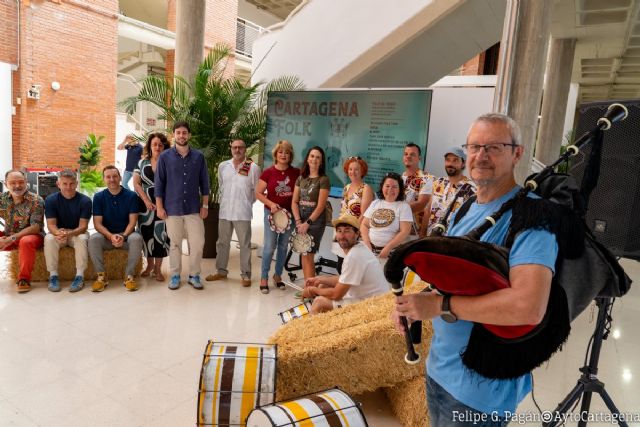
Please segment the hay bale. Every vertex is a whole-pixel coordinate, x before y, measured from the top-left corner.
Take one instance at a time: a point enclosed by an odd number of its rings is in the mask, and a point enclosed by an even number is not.
[[[422,427],[430,425],[426,400],[426,387],[424,374],[420,376],[383,389],[388,398],[391,407],[395,415],[405,427]]]
[[[411,366],[403,362],[406,351],[404,338],[397,333],[389,317],[395,297],[390,293],[326,313],[301,318],[283,325],[270,339],[269,343],[278,345],[278,356],[276,382],[277,400],[286,399],[337,386],[352,394],[358,394],[394,385],[424,374],[424,362]],[[427,353],[432,333],[430,321],[423,324],[423,341],[418,350],[424,357]],[[407,292],[416,292],[425,286],[416,282]]]
[[[127,251],[119,249],[113,249],[104,251],[105,267],[108,279],[119,280],[124,278],[127,261]],[[58,273],[60,280],[67,281],[72,281],[76,274],[74,249],[69,247],[60,248]],[[48,281],[49,274],[46,268],[46,264],[43,250],[41,249],[36,252],[36,259],[32,274],[32,282]],[[17,279],[19,271],[18,254],[18,250],[13,250],[9,252],[9,268],[10,276],[13,280]],[[84,275],[85,279],[92,280],[96,278],[96,273],[94,270],[90,259]],[[135,274],[139,275],[142,268],[142,256],[136,267]]]

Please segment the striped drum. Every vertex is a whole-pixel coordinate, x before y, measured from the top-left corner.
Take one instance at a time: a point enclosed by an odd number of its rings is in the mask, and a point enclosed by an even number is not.
[[[308,315],[310,313],[308,303],[304,301],[303,303],[295,306],[289,309],[282,312],[278,313],[281,319],[283,324],[285,324],[292,320]]]
[[[250,414],[247,420],[247,427],[282,426],[321,427],[364,427],[368,425],[359,404],[355,403],[349,395],[340,389],[332,389],[304,396],[294,400],[280,402],[254,409]]]
[[[255,407],[269,404],[275,401],[275,380],[277,351],[275,345],[240,343],[226,343],[209,341],[204,354],[199,383],[198,412],[197,426],[220,425],[244,425],[247,416]]]

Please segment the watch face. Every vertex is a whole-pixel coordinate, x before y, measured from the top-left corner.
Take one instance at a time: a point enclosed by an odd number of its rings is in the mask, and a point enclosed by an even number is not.
[[[454,323],[458,320],[456,316],[453,313],[449,312],[445,312],[441,314],[441,317],[445,322],[450,323]]]

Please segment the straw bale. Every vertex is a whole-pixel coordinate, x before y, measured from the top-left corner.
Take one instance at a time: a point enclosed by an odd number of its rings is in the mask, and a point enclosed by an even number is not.
[[[356,394],[375,390],[381,387],[389,387],[415,377],[424,375],[424,362],[411,366],[403,362],[406,351],[404,337],[397,333],[389,316],[395,298],[389,293],[329,312],[312,316],[306,316],[283,325],[268,342],[278,345],[278,356],[276,382],[277,399],[286,399],[328,388],[338,386],[349,393]],[[423,322],[423,341],[416,351],[426,356],[432,333],[430,322]],[[408,291],[415,292],[425,286],[416,282]]]
[[[104,251],[105,268],[108,278],[116,280],[124,278],[127,261],[127,252],[124,250],[113,249]],[[59,259],[59,266],[58,271],[60,280],[64,280],[68,281],[73,280],[76,273],[75,262],[75,254],[73,248],[68,247],[60,248]],[[43,250],[41,249],[36,252],[36,259],[32,274],[32,282],[48,281],[49,274],[46,268],[46,264]],[[15,280],[19,274],[18,251],[13,249],[9,254],[9,267],[10,277]],[[84,275],[85,279],[94,280],[96,275],[90,258],[89,263]],[[138,276],[142,268],[142,257],[136,267],[135,274]]]
[[[426,400],[426,388],[424,376],[419,376],[404,382],[397,384],[392,387],[386,387],[383,389],[388,398],[391,407],[395,415],[405,427],[427,427],[430,425]]]

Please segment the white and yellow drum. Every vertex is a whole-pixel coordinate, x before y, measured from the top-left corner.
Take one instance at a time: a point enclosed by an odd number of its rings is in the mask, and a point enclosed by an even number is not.
[[[199,383],[198,412],[197,426],[222,425],[243,425],[249,413],[256,407],[270,404],[275,401],[275,382],[277,350],[275,345],[244,343],[226,343],[209,341],[204,354]]]
[[[283,324],[285,324],[294,319],[300,318],[309,314],[310,314],[310,309],[307,302],[302,303],[282,312],[278,313],[280,317]]]
[[[304,396],[294,400],[280,402],[254,409],[250,414],[247,420],[247,427],[282,426],[317,427],[364,427],[368,425],[360,407],[348,394],[338,388],[324,391]]]

